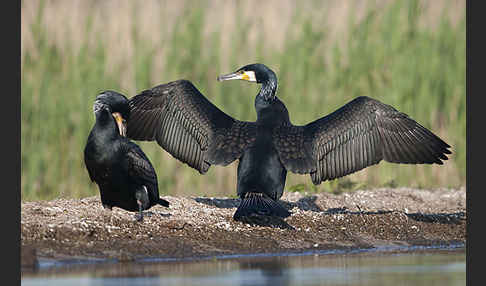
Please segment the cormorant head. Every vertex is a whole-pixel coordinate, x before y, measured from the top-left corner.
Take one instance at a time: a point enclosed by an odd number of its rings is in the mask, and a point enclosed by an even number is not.
[[[269,68],[263,64],[257,63],[244,66],[240,68],[236,71],[232,73],[224,75],[220,75],[217,79],[220,81],[239,79],[262,84],[262,89],[260,93],[266,100],[274,99],[275,92],[277,88],[277,78],[274,72]]]
[[[123,95],[117,92],[108,90],[101,93],[97,96],[94,103],[93,108],[95,115],[101,111],[109,111],[115,120],[119,130],[120,135],[126,136],[126,120],[128,120],[130,115],[130,110],[127,98]]]
[[[263,64],[255,63],[256,64],[251,64],[244,66],[240,68],[236,71],[232,73],[224,75],[220,75],[218,78],[218,81],[232,80],[236,79],[259,83],[265,83],[269,81],[276,81],[276,76],[273,71]]]

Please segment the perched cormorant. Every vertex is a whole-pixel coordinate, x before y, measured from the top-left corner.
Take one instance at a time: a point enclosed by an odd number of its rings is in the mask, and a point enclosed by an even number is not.
[[[129,119],[130,113],[127,97],[113,91],[105,91],[97,96],[93,106],[96,121],[88,137],[84,152],[84,160],[91,180],[98,184],[103,207],[111,210],[113,206],[119,207],[128,211],[138,211],[137,220],[143,220],[143,210],[147,210],[155,204],[159,204],[168,207],[169,203],[159,197],[157,177],[154,168],[140,147],[125,137],[126,127],[125,120]]]
[[[204,174],[213,164],[226,166],[238,158],[237,181],[237,194],[242,200],[234,216],[235,221],[255,213],[285,218],[291,214],[277,201],[282,196],[288,171],[300,174],[309,174],[314,184],[344,176],[378,163],[382,160],[395,163],[422,164],[441,164],[451,152],[448,144],[405,114],[386,104],[365,96],[358,97],[328,115],[302,126],[293,125],[290,121],[288,112],[282,101],[276,96],[277,80],[275,73],[263,64],[251,64],[240,68],[236,72],[217,77],[219,81],[239,79],[261,84],[261,88],[255,99],[256,122],[239,121],[226,114],[206,99],[190,81],[180,80],[160,85],[140,93],[129,100],[131,117],[127,125],[127,136],[136,140],[156,140],[159,145],[173,156]]]

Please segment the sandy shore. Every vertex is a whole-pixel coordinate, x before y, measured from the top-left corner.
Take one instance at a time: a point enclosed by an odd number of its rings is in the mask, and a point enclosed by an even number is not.
[[[240,199],[197,197],[162,197],[170,202],[170,208],[155,206],[149,210],[143,222],[135,222],[134,214],[115,207],[111,212],[103,209],[98,196],[79,199],[27,202],[21,204],[21,260],[24,267],[34,266],[38,258],[64,259],[69,258],[114,258],[120,261],[129,261],[143,257],[189,258],[228,254],[298,252],[311,250],[369,248],[391,245],[430,245],[456,243],[466,243],[466,189],[462,188],[457,190],[443,189],[431,191],[405,188],[389,189],[361,190],[336,195],[328,193],[310,194],[291,192],[285,193],[281,201],[293,214],[285,220],[257,218],[253,222],[259,225],[233,221],[232,217]]]

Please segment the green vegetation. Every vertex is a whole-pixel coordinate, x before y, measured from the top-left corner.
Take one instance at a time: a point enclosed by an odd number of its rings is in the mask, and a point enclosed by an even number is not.
[[[274,47],[262,30],[257,30],[257,41],[250,41],[250,35],[245,28],[256,24],[241,16],[234,17],[234,29],[226,36],[218,28],[208,32],[205,25],[209,21],[205,4],[198,1],[189,6],[182,17],[178,17],[164,45],[163,60],[161,64],[156,51],[162,48],[139,34],[136,25],[132,24],[133,74],[130,79],[135,90],[128,91],[124,88],[127,78],[120,76],[127,66],[124,61],[111,67],[107,59],[112,51],[104,39],[105,35],[93,30],[93,19],[88,18],[79,46],[68,43],[62,48],[52,43],[43,25],[44,9],[42,2],[28,28],[32,33],[32,48],[23,48],[21,72],[21,192],[22,200],[52,199],[58,197],[80,197],[98,194],[97,187],[90,182],[83,160],[83,150],[89,132],[94,122],[91,103],[100,91],[108,89],[118,90],[130,97],[144,89],[179,78],[189,79],[216,105],[230,115],[241,120],[255,120],[253,100],[259,86],[241,82],[218,83],[215,77],[252,62],[264,62],[276,72],[279,80],[278,96],[287,104],[293,124],[305,124],[331,112],[357,96],[366,95],[392,105],[432,130],[452,146],[453,156],[443,165],[396,165],[384,162],[344,178],[313,186],[310,177],[288,173],[287,189],[312,192],[385,186],[440,187],[457,187],[466,185],[466,46],[465,7],[457,21],[453,24],[445,9],[434,25],[421,25],[425,13],[418,1],[396,1],[379,8],[370,6],[362,20],[357,20],[353,11],[347,16],[348,30],[334,40],[328,40],[330,26],[309,19],[299,6],[287,29],[286,37],[281,48]],[[234,196],[236,183],[236,163],[226,167],[213,166],[205,176],[174,159],[154,143],[139,142],[157,170],[161,194],[182,195],[215,195]],[[222,46],[223,37],[230,37],[229,46]],[[221,69],[222,62],[227,62],[228,68]]]

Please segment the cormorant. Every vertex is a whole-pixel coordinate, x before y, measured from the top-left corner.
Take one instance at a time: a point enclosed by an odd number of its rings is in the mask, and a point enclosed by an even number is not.
[[[143,210],[147,210],[155,204],[159,204],[168,207],[170,203],[159,197],[157,177],[154,168],[140,147],[125,137],[126,127],[126,120],[131,116],[127,98],[123,95],[113,91],[104,91],[96,97],[93,107],[96,121],[88,137],[84,152],[84,160],[90,179],[98,184],[103,208],[111,210],[113,206],[119,207],[128,211],[139,211],[135,218],[139,221],[143,220]]]
[[[314,184],[344,176],[378,163],[382,160],[395,163],[422,164],[441,164],[451,152],[448,144],[405,114],[386,104],[365,96],[358,97],[328,115],[302,126],[292,125],[287,109],[282,101],[276,96],[277,78],[274,72],[263,64],[251,64],[240,68],[236,72],[219,76],[218,81],[239,79],[261,84],[261,88],[255,99],[257,122],[245,122],[234,119],[216,107],[188,80],[179,80],[160,85],[140,93],[129,100],[131,116],[127,126],[127,136],[135,140],[156,140],[159,145],[173,156],[203,174],[214,164],[226,166],[238,158],[237,179],[237,192],[241,202],[234,215],[235,220],[254,214],[277,216],[284,218],[291,214],[277,202],[283,193],[287,171],[302,174],[309,174]]]

